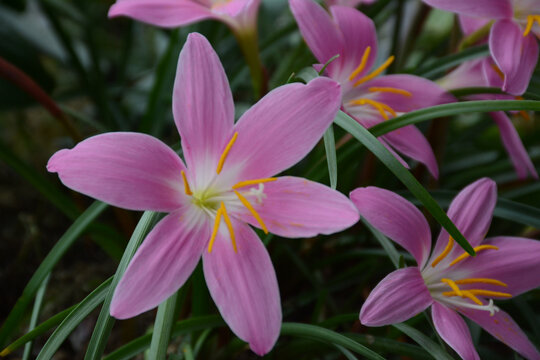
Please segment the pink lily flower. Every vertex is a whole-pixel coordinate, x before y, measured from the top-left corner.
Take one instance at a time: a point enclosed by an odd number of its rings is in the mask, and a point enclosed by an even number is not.
[[[354,118],[362,125],[368,128],[388,119],[410,111],[452,101],[452,97],[446,94],[444,90],[429,80],[410,75],[396,75],[378,76],[392,63],[394,56],[390,57],[380,66],[370,72],[377,57],[377,43],[375,27],[373,21],[356,9],[340,6],[330,6],[331,17],[322,7],[310,0],[289,0],[290,6],[304,39],[319,62],[325,64],[336,55],[340,55],[327,66],[326,74],[341,84],[342,94],[342,109]],[[415,126],[407,126],[378,138],[403,163],[402,159],[395,153],[393,149],[426,165],[433,176],[438,177],[438,167],[431,147],[421,132]],[[322,67],[318,64],[317,69]]]
[[[133,18],[146,23],[162,27],[172,28],[186,25],[206,19],[214,19],[219,20],[225,23],[234,30],[238,32],[243,32],[247,29],[251,30],[255,28],[258,8],[260,4],[260,0],[118,0],[109,10],[109,17],[126,16]]]
[[[284,237],[306,237],[337,232],[354,224],[359,217],[354,205],[342,194],[323,185],[298,177],[271,177],[298,162],[314,147],[333,120],[339,107],[339,85],[330,79],[316,79],[305,85],[297,83],[279,87],[268,94],[250,109],[234,125],[234,103],[227,78],[217,55],[203,35],[192,33],[189,37],[180,55],[173,95],[173,112],[187,166],[174,151],[159,140],[145,134],[122,132],[98,135],[85,140],[70,150],[60,150],[51,157],[48,164],[49,172],[57,172],[62,182],[70,188],[118,207],[135,210],[149,210],[169,213],[150,232],[136,253],[115,290],[110,310],[111,315],[120,319],[130,318],[155,307],[179,289],[190,275],[202,256],[205,278],[211,295],[224,319],[238,337],[248,342],[255,353],[262,355],[271,350],[279,335],[282,317],[277,279],[268,252],[248,224]]]
[[[375,2],[377,0],[325,0],[325,1],[328,6],[339,5],[341,6],[356,7],[361,4],[371,4]]]
[[[389,274],[372,291],[361,308],[359,321],[368,326],[381,326],[404,321],[430,307],[434,325],[441,338],[465,360],[479,359],[466,324],[459,313],[469,318],[495,337],[528,359],[540,359],[540,354],[524,333],[508,314],[494,305],[493,299],[507,299],[540,286],[540,241],[523,238],[502,236],[484,239],[489,227],[496,200],[496,184],[488,178],[483,178],[464,188],[453,200],[447,214],[478,253],[472,258],[459,247],[443,228],[440,233],[431,256],[431,233],[427,221],[415,206],[400,196],[390,191],[374,187],[358,188],[351,193],[351,199],[359,209],[361,215],[376,228],[411,253],[417,262],[417,266],[399,269]]]
[[[504,75],[502,90],[514,95],[522,95],[526,90],[538,59],[539,51],[536,37],[540,37],[540,1],[534,0],[424,0],[425,3],[437,8],[454,12],[474,19],[464,18],[461,22],[467,32],[478,28],[490,20],[495,21],[490,31],[489,42],[490,51],[493,59]]]
[[[502,82],[500,70],[496,66],[489,57],[470,61],[464,63],[436,82],[447,90],[470,87],[500,87]],[[506,113],[502,111],[488,113],[499,128],[502,143],[510,157],[511,161],[519,178],[524,179],[530,174],[533,178],[538,179],[538,174],[522,142],[520,137],[511,120]],[[505,95],[491,95],[483,94],[469,97],[470,99],[479,100],[504,99],[515,99],[520,97]],[[530,119],[528,112],[521,111],[521,115],[526,119]]]

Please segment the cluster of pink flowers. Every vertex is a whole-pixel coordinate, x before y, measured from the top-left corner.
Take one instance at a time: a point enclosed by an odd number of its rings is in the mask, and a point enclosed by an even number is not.
[[[348,197],[324,185],[293,176],[275,176],[298,162],[316,146],[340,109],[366,128],[414,110],[457,101],[447,90],[467,86],[498,86],[509,94],[475,98],[513,98],[524,93],[539,56],[536,36],[540,35],[540,0],[423,0],[430,5],[461,14],[464,31],[468,35],[494,20],[488,39],[492,57],[465,63],[437,82],[406,74],[382,75],[393,61],[392,55],[377,67],[377,35],[373,21],[354,7],[375,0],[327,0],[329,12],[312,0],[289,0],[289,4],[300,31],[319,64],[313,64],[318,71],[326,65],[323,75],[306,84],[292,83],[272,90],[234,122],[234,104],[227,77],[218,57],[204,36],[192,32],[180,53],[173,94],[173,116],[181,139],[183,159],[162,141],[148,135],[126,132],[106,133],[86,139],[70,150],[62,149],[52,156],[47,166],[67,187],[120,208],[168,213],[145,238],[115,290],[109,313],[119,319],[130,318],[157,306],[184,285],[201,258],[209,292],[230,329],[259,355],[267,354],[278,340],[282,319],[278,282],[269,254],[252,227],[288,238],[309,237],[341,231],[355,224],[360,216],[412,254],[418,266],[401,268],[384,278],[373,290],[360,310],[360,321],[367,326],[380,326],[401,322],[430,307],[433,322],[442,339],[464,359],[479,359],[461,313],[528,359],[540,359],[540,354],[508,314],[498,308],[493,301],[511,298],[540,285],[540,241],[504,236],[485,239],[496,201],[496,184],[485,177],[464,188],[451,203],[447,214],[479,255],[470,258],[443,229],[431,251],[431,232],[426,220],[416,207],[397,194],[377,187],[357,188]],[[220,19],[237,34],[256,32],[256,18],[260,0],[119,0],[110,9],[109,16],[126,16],[161,27],[177,27],[205,19]],[[432,148],[420,130],[410,124],[379,138],[380,142],[407,167],[402,155],[424,164],[435,179],[440,175]],[[517,133],[505,112],[492,113],[519,177],[539,177]]]

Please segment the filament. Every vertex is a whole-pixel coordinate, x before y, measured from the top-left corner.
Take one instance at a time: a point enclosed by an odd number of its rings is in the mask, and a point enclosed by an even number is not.
[[[245,197],[235,190],[233,190],[234,192],[242,203],[250,212],[257,221],[261,227],[265,234],[268,234],[268,230],[265,224],[260,216],[257,212]]]
[[[238,132],[235,132],[233,136],[225,148],[219,160],[218,165],[216,171],[218,175],[221,171],[223,167],[225,161],[229,152],[236,140],[238,136]]]
[[[371,51],[371,47],[369,46],[368,45],[364,51],[361,61],[357,68],[353,71],[349,77],[349,81],[351,81],[364,70],[365,67]]]
[[[381,66],[380,66],[375,70],[369,74],[361,78],[357,81],[354,84],[354,88],[355,87],[374,78],[384,71],[387,68],[391,65],[395,58],[392,54]]]
[[[439,263],[449,254],[452,249],[454,245],[454,240],[452,236],[449,236],[449,239],[447,245],[441,254],[432,262],[431,266],[434,267]]]

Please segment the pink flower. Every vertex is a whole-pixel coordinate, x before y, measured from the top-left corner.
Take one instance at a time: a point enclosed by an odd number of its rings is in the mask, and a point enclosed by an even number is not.
[[[391,75],[377,77],[393,62],[393,56],[387,59],[382,65],[371,71],[377,55],[377,42],[373,21],[356,9],[340,6],[330,6],[331,16],[312,0],[289,0],[290,6],[304,39],[319,62],[325,64],[336,55],[340,56],[331,62],[326,69],[327,75],[341,84],[343,109],[365,127],[369,128],[385,120],[403,113],[434,105],[452,101],[451,97],[442,89],[431,81],[411,75]],[[415,126],[407,126],[380,137],[381,142],[403,162],[393,149],[426,165],[433,176],[438,177],[438,167],[431,147],[421,132]]]
[[[119,0],[109,9],[109,17],[126,16],[136,19],[140,21],[162,27],[177,27],[186,25],[206,19],[216,19],[224,22],[234,30],[242,33],[246,29],[253,29],[256,24],[256,18],[260,0]]]
[[[539,51],[538,45],[535,35],[540,37],[540,1],[534,0],[423,0],[430,5],[445,10],[454,12],[469,17],[460,19],[466,34],[473,31],[490,20],[495,21],[491,29],[489,39],[489,46],[493,59],[504,75],[502,90],[514,95],[522,95],[527,88],[538,59]]]
[[[377,0],[325,0],[328,6],[337,5],[353,7],[356,7],[361,4],[371,4],[375,2]]]
[[[360,321],[366,326],[381,326],[404,321],[431,306],[433,322],[437,331],[446,343],[450,346],[464,359],[479,359],[466,324],[458,313],[468,317],[498,339],[527,358],[540,360],[540,354],[509,315],[494,305],[492,298],[505,299],[516,296],[540,285],[540,241],[515,237],[497,237],[484,239],[489,228],[496,199],[496,185],[491,179],[483,178],[466,187],[453,200],[447,213],[478,254],[472,258],[459,247],[443,228],[431,253],[431,233],[427,221],[416,207],[400,196],[387,190],[374,187],[358,188],[351,193],[351,199],[360,210],[360,214],[377,229],[409,251],[417,261],[418,266],[399,269],[391,273],[374,288],[363,305],[360,314]]]
[[[437,81],[439,85],[448,90],[469,87],[477,87],[500,86],[502,82],[500,71],[490,58],[484,58],[465,62],[444,77]],[[529,173],[533,178],[538,179],[538,174],[522,142],[518,133],[506,113],[502,111],[489,113],[499,128],[501,138],[503,145],[508,153],[519,178],[524,179]],[[476,100],[507,99],[515,99],[520,97],[505,95],[491,95],[484,94],[471,96],[470,98]],[[525,112],[521,112],[522,116],[529,120],[529,115]]]
[[[235,334],[249,343],[253,351],[260,355],[267,353],[273,346],[279,334],[282,318],[277,280],[270,258],[265,248],[248,224],[285,237],[309,237],[343,230],[358,221],[358,213],[347,197],[325,186],[297,177],[271,177],[300,161],[316,144],[332,121],[339,107],[339,85],[330,79],[316,79],[305,85],[297,83],[280,87],[271,92],[249,110],[234,125],[234,105],[227,78],[216,54],[202,34],[190,34],[180,55],[173,96],[173,112],[187,166],[176,153],[158,139],[139,133],[107,133],[89,138],[70,150],[60,150],[49,159],[48,171],[57,172],[63,184],[77,191],[120,207],[136,210],[149,210],[169,213],[149,234],[131,261],[115,291],[110,310],[112,316],[121,319],[132,317],[155,307],[179,289],[190,275],[202,256],[205,277],[210,293],[223,317]]]

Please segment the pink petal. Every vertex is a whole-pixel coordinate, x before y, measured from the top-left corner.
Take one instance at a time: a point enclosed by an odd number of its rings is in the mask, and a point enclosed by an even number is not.
[[[433,176],[434,178],[438,178],[438,167],[436,159],[430,144],[421,132],[414,125],[409,125],[393,131],[385,135],[384,138],[391,146],[402,154],[411,158],[424,164]]]
[[[120,0],[111,6],[108,15],[109,17],[124,16],[130,17],[143,22],[163,27],[177,27],[189,24],[205,19],[215,17],[207,7],[201,5],[194,1],[186,0]]]
[[[245,196],[260,216],[270,232],[280,236],[293,238],[302,237],[311,237],[320,234],[329,234],[344,230],[357,222],[359,218],[358,212],[349,199],[339,192],[324,185],[301,178],[293,177],[279,177],[278,180],[264,184],[264,195],[260,202],[255,198],[249,196],[250,188],[245,188]],[[259,224],[247,209],[242,208],[237,214],[241,219],[260,228]]]
[[[238,138],[230,151],[223,169],[237,173],[240,179],[256,179],[272,176],[292,166],[306,156],[322,137],[325,131],[332,122],[340,106],[340,85],[328,78],[317,78],[305,85],[297,83],[283,86],[273,90],[246,112],[237,123],[234,130],[238,133]]]
[[[497,237],[488,239],[483,243],[494,245],[500,250],[486,250],[479,253],[476,257],[465,260],[459,265],[459,271],[465,274],[469,277],[478,278],[491,278],[504,282],[509,287],[491,286],[483,286],[483,288],[494,291],[502,291],[515,296],[540,286],[540,241],[530,239],[515,237]]]
[[[344,45],[342,56],[342,65],[343,67],[339,76],[340,80],[348,79],[350,75],[360,64],[365,51],[368,45],[371,49],[370,55],[363,71],[357,75],[358,77],[370,70],[377,57],[377,40],[375,26],[372,20],[361,12],[353,8],[342,6],[332,6],[330,9],[332,15],[340,30],[343,37]]]
[[[342,55],[327,67],[328,74],[339,74],[343,60],[344,48],[344,42],[343,35],[328,13],[319,5],[311,0],[289,0],[289,5],[304,39],[310,49],[320,63],[325,64],[334,56],[338,54]]]
[[[447,91],[432,81],[412,75],[389,75],[376,78],[359,87],[357,91],[362,91],[364,96],[370,94],[369,98],[383,103],[389,106],[397,112],[408,112],[445,103],[454,102],[455,98],[446,92]],[[368,88],[389,87],[407,91],[413,96],[407,96],[389,92],[370,92]]]
[[[469,87],[486,87],[488,84],[484,75],[484,59],[477,59],[475,60],[467,61],[463,63],[447,75],[437,81],[438,84],[446,90],[450,90]]]
[[[356,188],[350,195],[351,199],[359,210],[360,215],[378,230],[402,246],[414,256],[420,268],[423,268],[430,251],[431,245],[431,234],[428,223],[420,211],[411,203],[393,192],[383,189],[375,187]]]
[[[521,140],[519,135],[508,116],[503,112],[492,112],[490,114],[499,128],[501,137],[503,144],[511,159],[519,178],[524,180],[530,172],[533,178],[538,179],[538,175],[534,166]]]
[[[487,178],[482,178],[464,188],[453,200],[447,213],[449,217],[471,245],[474,247],[478,246],[484,238],[489,228],[497,197],[495,181]],[[439,256],[448,243],[449,236],[446,230],[442,229],[431,257],[435,258]],[[443,261],[443,263],[451,262],[455,258],[463,253],[462,247],[454,245],[453,249]]]
[[[463,15],[459,15],[458,19],[463,32],[465,36],[467,36],[486,25],[490,20],[490,19],[474,17],[467,16]],[[480,41],[485,43],[485,40]]]
[[[72,150],[64,149],[57,152],[50,158],[47,167],[48,171],[58,173],[61,181],[68,187],[74,190],[116,206],[133,210],[148,210],[170,212],[181,206],[186,200],[182,188],[181,172],[185,167],[178,155],[166,145],[156,138],[144,134],[119,132],[99,135],[87,139],[78,144]]]
[[[538,44],[535,36],[532,33],[525,37],[523,35],[523,29],[517,24],[509,20],[500,20],[495,23],[491,30],[489,41],[490,50],[493,58],[497,65],[505,75],[505,78],[502,90],[514,95],[520,95],[526,91],[533,72],[537,62],[539,53]]]
[[[513,15],[511,0],[473,0],[475,1],[467,0],[422,0],[427,4],[436,8],[464,15],[491,18],[511,18]]]
[[[473,344],[470,332],[464,320],[454,311],[441,304],[434,302],[432,306],[432,316],[434,325],[438,333],[447,344],[458,353],[461,358],[465,360],[481,360]]]
[[[536,360],[540,359],[540,354],[533,344],[530,341],[513,319],[505,312],[501,310],[492,316],[486,311],[481,311],[461,308],[458,310],[478,324],[485,330],[499,340],[519,353],[526,358],[531,360],[536,359]]]
[[[137,315],[155,307],[165,300],[181,287],[193,271],[197,264],[210,236],[211,227],[205,215],[188,205],[181,210],[168,215],[158,223],[146,238],[136,253],[115,290],[110,310],[111,315],[119,319],[126,319]]]
[[[211,253],[205,251],[203,255],[204,272],[209,291],[217,306],[222,316],[234,333],[243,340],[249,343],[252,350],[259,355],[264,355],[272,349],[279,335],[282,317],[278,284],[273,266],[267,251],[258,237],[247,225],[232,219],[238,252],[234,251],[227,231],[222,231],[216,239]]]
[[[427,288],[417,267],[409,267],[394,271],[384,278],[372,291],[362,306],[360,313],[360,320],[363,325],[370,326],[382,326],[402,322],[414,316],[424,310],[432,304],[433,300]]]
[[[187,165],[190,170],[196,177],[193,181],[200,185],[205,182],[210,175],[214,176],[221,153],[233,135],[234,111],[234,103],[227,78],[217,55],[205,37],[197,33],[191,33],[188,38],[180,54],[174,87],[173,98],[173,112],[176,124],[182,139],[182,146]]]

